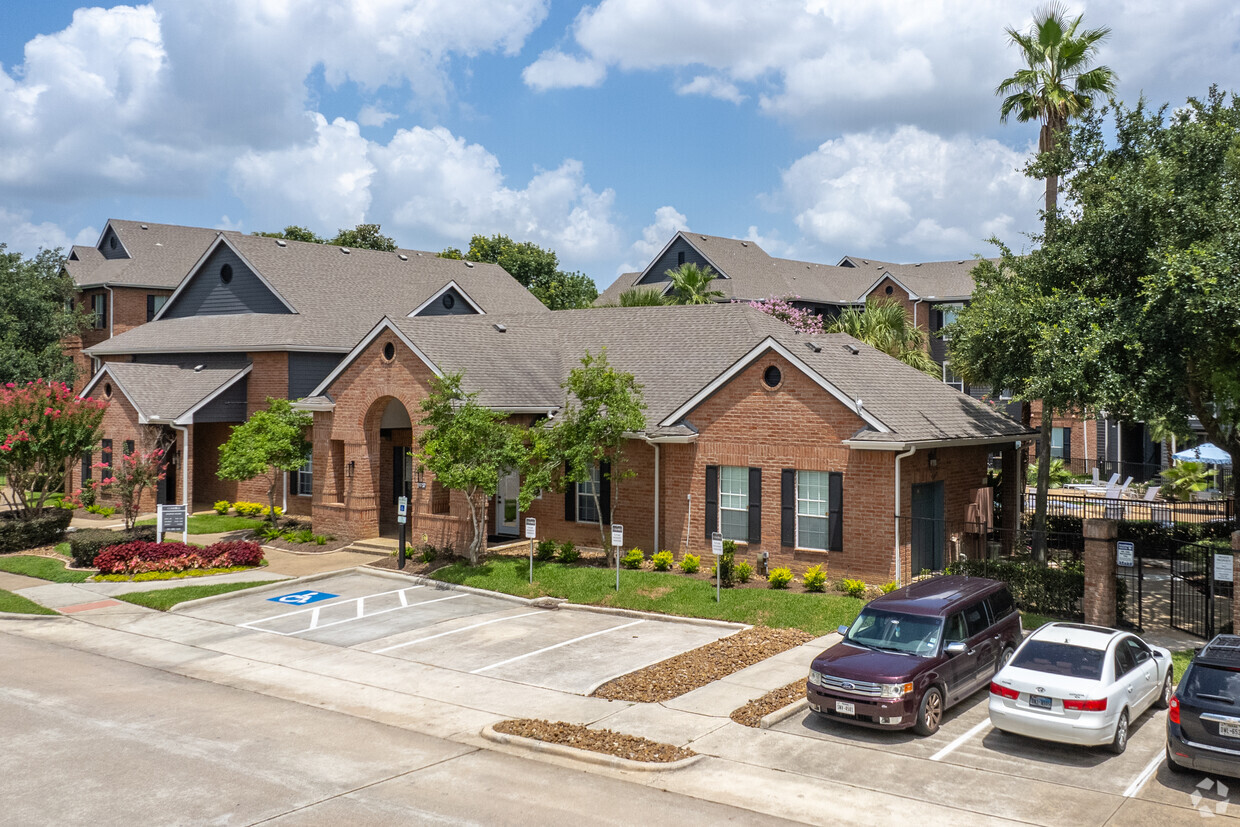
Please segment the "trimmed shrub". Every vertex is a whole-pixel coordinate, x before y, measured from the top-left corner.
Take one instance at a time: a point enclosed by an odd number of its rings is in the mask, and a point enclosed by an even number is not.
[[[261,539],[269,541],[281,539],[286,535],[284,530],[274,526],[267,525],[255,530],[255,532]]]
[[[246,541],[220,542],[204,548],[200,548],[179,542],[158,543],[142,541],[135,541],[113,546],[103,550],[95,557],[95,567],[103,574],[137,574],[149,572],[178,572],[193,569],[227,568],[238,566],[257,566],[263,562],[263,552],[258,544]]]
[[[749,582],[753,575],[753,568],[751,564],[746,561],[742,561],[735,565],[734,573],[737,581],[743,584]]]
[[[781,567],[772,570],[768,576],[769,587],[773,589],[785,589],[792,582],[794,578],[790,569],[786,567]]]
[[[560,545],[558,553],[558,560],[562,563],[573,563],[579,561],[581,557],[581,553],[572,541],[568,541]]]
[[[545,539],[538,542],[536,546],[535,557],[537,560],[545,562],[552,560],[556,554],[557,545],[555,541],[550,539]]]
[[[222,500],[214,502],[213,507],[214,510],[217,514],[222,516],[227,514],[231,507],[231,504],[226,500]]]
[[[822,570],[821,565],[815,565],[807,568],[802,577],[802,581],[807,591],[812,592],[822,592],[825,590],[826,578],[826,572]]]
[[[722,588],[731,588],[735,585],[734,568],[734,561],[736,549],[735,541],[725,540],[722,544],[722,552],[716,565],[716,575]]]
[[[656,553],[652,557],[652,566],[655,571],[665,572],[670,570],[674,561],[674,556],[672,551],[664,550]]]
[[[894,591],[899,587],[897,582],[891,581],[880,586],[880,589],[883,594],[888,594]]]
[[[325,535],[315,534],[312,539],[316,545],[321,546],[334,539],[334,535]]]
[[[80,568],[89,568],[94,566],[95,559],[99,552],[108,547],[135,541],[154,542],[156,531],[155,526],[140,526],[127,531],[112,531],[104,529],[89,529],[76,531],[67,536],[74,565]]]
[[[29,519],[21,519],[6,515],[0,517],[0,553],[25,550],[58,543],[62,539],[72,517],[72,511],[57,508],[46,511],[42,514]]]
[[[1081,617],[1085,578],[1082,565],[1076,564],[1059,567],[1045,567],[1028,560],[962,560],[946,567],[945,573],[985,577],[999,580],[1007,584],[1018,607],[1024,610],[1059,617]]]
[[[845,578],[836,586],[839,590],[851,597],[858,598],[863,598],[866,590],[866,585],[863,580],[850,578]]]
[[[265,509],[261,503],[245,502],[233,502],[233,508],[238,516],[247,517],[253,517],[257,516]]]
[[[643,551],[638,548],[634,548],[622,557],[620,562],[621,566],[627,569],[634,570],[640,569],[645,560]]]
[[[681,560],[679,565],[682,571],[687,574],[692,574],[697,573],[700,569],[700,556],[686,553]]]
[[[261,516],[265,518],[270,517],[271,513],[271,507],[267,506],[262,506],[258,513]],[[282,516],[284,512],[280,506],[275,506],[275,513],[277,517]]]
[[[98,503],[84,506],[84,510],[89,513],[104,517],[111,517],[116,511],[115,507],[99,505]]]

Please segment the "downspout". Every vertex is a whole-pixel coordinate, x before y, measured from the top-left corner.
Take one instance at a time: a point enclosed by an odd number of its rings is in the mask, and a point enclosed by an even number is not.
[[[915,444],[905,452],[895,456],[895,539],[894,544],[895,566],[895,580],[897,584],[901,584],[902,567],[901,554],[900,531],[901,509],[901,460],[914,454],[916,450]]]
[[[188,472],[189,460],[189,454],[188,427],[183,425],[178,425],[174,423],[170,423],[170,427],[182,434],[182,454],[181,463],[182,479],[181,496],[189,514],[190,502],[188,490],[189,480]]]
[[[654,504],[653,511],[654,533],[654,542],[652,554],[657,553],[660,549],[660,526],[659,522],[660,518],[660,445],[657,443],[653,443],[654,455]]]

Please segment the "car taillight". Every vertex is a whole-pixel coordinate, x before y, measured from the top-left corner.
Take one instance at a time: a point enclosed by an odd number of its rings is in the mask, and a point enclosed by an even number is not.
[[[1017,699],[1019,695],[1019,691],[1011,688],[1004,687],[995,682],[990,682],[990,693],[998,695],[1004,698],[1013,700]]]
[[[1169,719],[1171,723],[1180,724],[1181,720],[1180,715],[1180,702],[1177,696],[1173,695],[1170,700],[1169,711]]]
[[[1063,700],[1063,709],[1068,710],[1091,711],[1105,711],[1107,708],[1107,698],[1092,700],[1075,700],[1067,699]]]

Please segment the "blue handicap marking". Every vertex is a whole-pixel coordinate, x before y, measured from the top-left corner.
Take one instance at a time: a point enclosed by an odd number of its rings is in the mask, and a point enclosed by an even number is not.
[[[305,590],[267,599],[270,601],[294,605],[303,605],[318,601],[336,597],[338,595],[310,590]]]

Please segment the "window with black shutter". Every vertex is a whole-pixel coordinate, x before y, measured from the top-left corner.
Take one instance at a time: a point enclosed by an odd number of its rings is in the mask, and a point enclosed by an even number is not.
[[[103,439],[101,443],[101,462],[107,470],[111,470],[112,460],[112,439]]]
[[[842,551],[842,473],[830,473],[829,478],[829,530],[830,540],[828,548],[833,551]]]
[[[602,462],[599,467],[598,475],[599,495],[599,508],[601,512],[601,522],[605,524],[611,524],[611,496],[610,463]]]
[[[710,540],[712,536],[718,529],[719,466],[708,465],[705,469],[705,538]]]
[[[761,501],[762,489],[760,468],[748,468],[749,482],[749,497],[748,508],[749,514],[747,539],[751,543],[761,543]]]
[[[795,469],[781,469],[781,547],[794,547],[796,543],[796,509],[797,497]]]
[[[82,488],[86,487],[85,483],[92,479],[92,473],[93,453],[88,451],[82,453],[81,462],[81,472]]]

